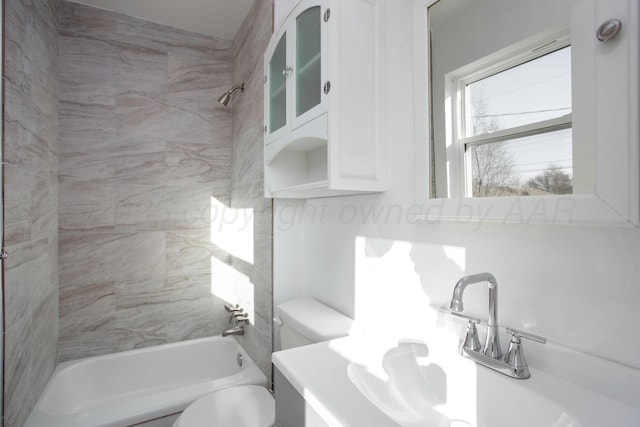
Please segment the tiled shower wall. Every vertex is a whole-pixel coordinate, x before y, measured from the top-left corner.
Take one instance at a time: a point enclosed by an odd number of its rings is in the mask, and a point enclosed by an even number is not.
[[[272,0],[256,0],[235,38],[233,45],[233,83],[245,83],[245,89],[243,93],[233,98],[233,156],[231,180],[232,186],[231,206],[238,209],[252,209],[254,226],[254,260],[250,263],[232,256],[231,263],[235,270],[248,277],[253,286],[254,328],[248,328],[245,337],[238,337],[242,345],[269,377],[271,372],[272,324],[272,200],[264,198],[263,158],[263,54],[271,36]]]
[[[231,84],[232,43],[65,1],[61,4],[59,46],[60,79],[59,84],[60,149],[59,182],[60,320],[59,361],[219,334],[230,325],[217,286],[227,289],[233,274],[228,253],[211,243],[211,206],[213,201],[229,205],[231,190],[231,111],[215,101]]]
[[[58,58],[57,53],[58,0],[5,0],[4,5],[5,87],[3,160],[4,168],[4,243],[10,257],[4,262],[5,342],[5,378],[4,389],[5,427],[21,427],[55,366],[58,329],[58,239],[57,215],[58,117],[56,95]]]

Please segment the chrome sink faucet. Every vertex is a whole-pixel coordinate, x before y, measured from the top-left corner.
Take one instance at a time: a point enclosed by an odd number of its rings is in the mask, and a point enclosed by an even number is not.
[[[502,359],[502,353],[499,341],[499,328],[497,318],[497,282],[494,276],[489,273],[481,273],[463,277],[456,283],[450,305],[452,313],[468,319],[468,323],[465,338],[461,341],[459,349],[461,355],[471,359],[477,363],[516,379],[526,379],[530,377],[528,366],[522,349],[521,338],[525,338],[541,343],[546,343],[545,338],[508,328],[507,332],[511,334],[511,338],[506,356]],[[464,290],[469,284],[487,282],[489,289],[489,317],[485,344],[481,351],[476,329],[476,325],[481,321],[461,314],[464,309],[462,299]]]
[[[456,283],[450,305],[451,310],[455,312],[461,313],[464,308],[462,299],[465,288],[471,284],[487,282],[489,290],[489,315],[486,339],[482,352],[486,356],[499,360],[502,356],[502,353],[499,341],[499,330],[497,316],[497,282],[494,276],[489,273],[480,273],[463,277]]]

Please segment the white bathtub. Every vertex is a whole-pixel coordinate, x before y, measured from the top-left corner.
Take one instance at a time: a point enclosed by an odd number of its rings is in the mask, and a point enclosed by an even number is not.
[[[266,385],[266,377],[233,338],[212,337],[94,357],[58,364],[24,427],[122,427],[151,421],[148,425],[163,425],[154,420],[181,412],[187,405],[206,393],[231,386],[245,384]],[[242,358],[242,367],[237,363]]]

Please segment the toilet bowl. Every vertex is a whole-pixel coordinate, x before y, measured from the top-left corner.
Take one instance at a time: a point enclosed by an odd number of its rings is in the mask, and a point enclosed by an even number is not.
[[[245,385],[232,387],[211,393],[200,398],[187,407],[174,423],[172,427],[272,427],[275,422],[275,401],[270,392],[264,387],[255,385]],[[277,319],[276,324],[280,325],[280,340],[282,349],[288,349],[303,345],[324,341],[348,335],[353,325],[353,320],[312,299],[297,299],[280,304],[276,309]]]
[[[221,427],[225,426],[244,427],[272,427],[275,422],[275,406],[273,397],[265,387],[254,385],[247,385],[227,388],[205,395],[187,407],[174,423],[172,427]]]

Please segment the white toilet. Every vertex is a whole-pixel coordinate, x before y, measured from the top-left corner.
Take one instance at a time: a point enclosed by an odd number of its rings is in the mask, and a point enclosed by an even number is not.
[[[172,427],[220,427],[224,426],[245,427],[272,427],[275,422],[275,403],[271,394],[265,387],[254,385],[245,385],[224,389],[205,395],[189,405],[174,423]],[[348,335],[352,327],[353,320],[334,310],[312,299],[297,299],[282,303],[276,309],[275,323],[280,326],[280,342],[282,350],[332,339]]]

